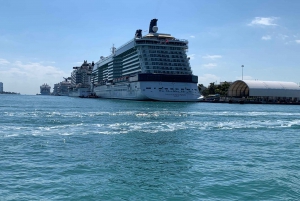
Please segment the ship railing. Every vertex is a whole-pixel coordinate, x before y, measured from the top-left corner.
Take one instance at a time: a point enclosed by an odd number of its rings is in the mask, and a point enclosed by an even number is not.
[[[115,55],[113,54],[109,55],[110,56],[103,58],[105,59],[100,59],[99,62],[100,63],[104,62],[109,59],[113,57]],[[127,42],[123,45],[116,49],[115,52],[119,50],[127,45],[133,41],[133,39],[131,39],[131,40]]]
[[[138,39],[138,41],[144,41],[142,40],[153,41],[164,41],[165,43],[166,40],[171,42],[175,41],[176,43],[176,41],[188,43],[188,40],[184,39],[179,39],[175,38],[169,39],[158,39],[148,38],[150,39],[146,38],[140,38],[142,39]]]
[[[132,39],[130,40],[123,45],[116,49],[116,51],[117,51],[124,47],[133,41],[135,39]]]
[[[183,47],[188,48],[188,43],[187,41],[179,40],[167,40],[169,41],[163,40],[147,40],[143,41],[140,41],[136,42],[136,45],[150,44],[159,45],[166,45],[179,46]],[[175,42],[181,42],[177,44],[173,44],[175,43],[177,43]],[[182,43],[183,42],[185,43]]]

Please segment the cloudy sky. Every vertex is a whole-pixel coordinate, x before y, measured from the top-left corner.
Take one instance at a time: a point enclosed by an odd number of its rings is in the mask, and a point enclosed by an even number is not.
[[[233,0],[187,0],[183,1],[175,0],[113,0],[63,0],[42,1],[38,0],[0,0],[0,82],[4,82],[4,90],[29,94],[39,93],[39,86],[47,82],[52,88],[55,83],[62,81],[64,77],[70,76],[73,66],[80,65],[84,60],[93,61],[99,60],[100,56],[108,56],[112,45],[119,47],[134,37],[136,29],[148,30],[150,19],[158,18],[158,32],[169,33],[178,38],[189,40],[189,55],[193,73],[199,76],[199,83],[207,85],[211,82],[234,81],[242,77],[242,65],[244,65],[243,72],[243,79],[275,81],[289,81],[300,83],[300,0],[253,0],[249,1]]]

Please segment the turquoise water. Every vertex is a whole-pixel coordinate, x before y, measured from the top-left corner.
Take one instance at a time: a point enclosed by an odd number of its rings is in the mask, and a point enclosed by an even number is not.
[[[254,105],[195,103],[144,102],[132,101],[71,98],[67,97],[0,95],[0,200],[194,200],[300,200],[300,106],[286,105]]]

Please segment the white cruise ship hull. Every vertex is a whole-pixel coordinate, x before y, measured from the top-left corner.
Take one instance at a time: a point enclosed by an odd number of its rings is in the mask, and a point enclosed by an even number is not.
[[[90,94],[91,93],[89,88],[79,88],[75,89],[71,91],[69,91],[69,96],[72,97],[88,97]]]
[[[99,98],[121,99],[134,100],[138,100],[142,101],[147,100],[166,101],[195,102],[199,100],[200,94],[196,84],[194,83],[170,82],[164,82],[142,81],[138,81],[134,82],[125,82],[117,83],[110,85],[103,85],[95,87],[94,91]]]

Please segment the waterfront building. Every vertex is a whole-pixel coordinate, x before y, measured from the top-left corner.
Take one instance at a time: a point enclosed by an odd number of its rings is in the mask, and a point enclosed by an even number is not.
[[[283,101],[288,102],[295,102],[300,100],[300,87],[296,83],[292,82],[269,81],[247,80],[238,80],[231,84],[228,90],[228,97],[242,98],[257,99],[264,101],[271,102]]]

